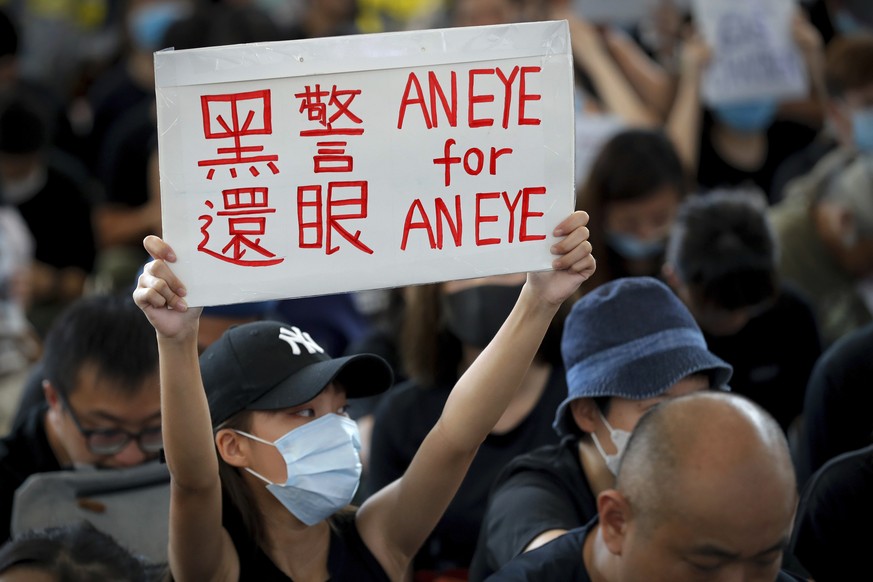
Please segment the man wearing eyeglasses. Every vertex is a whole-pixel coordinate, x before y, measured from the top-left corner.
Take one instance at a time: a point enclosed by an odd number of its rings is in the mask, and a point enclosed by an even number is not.
[[[80,299],[59,316],[46,336],[43,355],[40,364],[45,403],[31,408],[13,430],[0,441],[0,544],[8,538],[15,492],[29,476],[38,473],[70,469],[131,467],[157,458],[162,447],[157,345],[153,329],[128,295],[94,295]]]

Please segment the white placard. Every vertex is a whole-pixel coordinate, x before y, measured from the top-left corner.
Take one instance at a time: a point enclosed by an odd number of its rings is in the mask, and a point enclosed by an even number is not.
[[[161,52],[155,54],[163,235],[179,257],[173,268],[187,287],[189,305],[213,305],[345,292],[551,268],[552,229],[573,210],[574,141],[572,60],[566,20],[508,25],[390,33]]]
[[[763,99],[789,99],[802,97],[808,94],[809,80],[803,57],[793,40],[791,30],[791,18],[797,7],[793,0],[693,0],[694,19],[712,50],[712,57],[703,77],[702,92],[703,100],[710,105],[724,104]]]
[[[691,0],[573,0],[573,7],[576,14],[590,22],[598,24],[612,24],[620,26],[632,26],[653,17],[660,4],[671,2],[678,10],[686,10],[689,6]]]

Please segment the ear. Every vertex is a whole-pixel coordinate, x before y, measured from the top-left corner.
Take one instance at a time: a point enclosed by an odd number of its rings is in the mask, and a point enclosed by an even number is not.
[[[598,414],[597,406],[592,398],[579,398],[569,403],[571,413],[576,424],[580,429],[587,433],[591,433],[595,432],[596,426],[596,421]]]
[[[53,410],[58,410],[61,406],[60,398],[56,386],[55,388],[49,379],[43,379],[41,383],[42,388],[45,399],[49,406]]]
[[[232,466],[240,468],[249,466],[248,455],[248,447],[245,441],[246,439],[234,431],[229,429],[220,429],[215,436],[215,441],[219,455],[227,463]]]
[[[841,233],[841,241],[845,249],[849,249],[856,245],[858,241],[858,232],[856,219],[852,211],[847,208],[840,206],[837,212],[838,232]]]
[[[612,489],[607,489],[598,496],[597,503],[601,534],[606,546],[613,555],[621,555],[631,515],[631,508],[626,498],[619,491]]]

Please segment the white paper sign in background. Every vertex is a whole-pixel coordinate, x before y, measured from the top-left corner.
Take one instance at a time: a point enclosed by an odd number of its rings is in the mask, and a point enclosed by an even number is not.
[[[711,105],[723,104],[762,99],[791,99],[805,96],[808,91],[808,76],[803,58],[792,37],[791,18],[798,5],[792,0],[693,0],[693,13],[698,27],[712,50],[712,57],[703,76],[702,94],[704,101]]]
[[[211,305],[343,292],[551,268],[552,229],[574,209],[574,148],[572,66],[567,21],[377,34],[155,53],[163,235],[179,257],[173,268],[187,287],[189,305]]]

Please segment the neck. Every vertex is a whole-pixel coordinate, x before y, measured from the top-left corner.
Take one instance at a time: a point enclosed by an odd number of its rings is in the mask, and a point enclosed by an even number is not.
[[[271,496],[269,507],[260,507],[264,504],[258,502],[266,535],[266,547],[262,548],[278,568],[293,580],[302,582],[313,581],[322,582],[328,578],[327,564],[330,545],[330,526],[326,520],[309,527],[301,523]]]
[[[598,523],[595,527],[590,530],[584,541],[582,551],[584,566],[592,582],[610,582],[616,578],[614,574],[614,558],[609,550],[605,545],[602,539],[600,531],[601,525]]]
[[[718,153],[730,164],[741,169],[757,169],[763,164],[767,151],[767,146],[766,134],[762,132],[741,132],[723,124],[719,124],[713,127],[712,136],[713,145]]]
[[[604,490],[612,488],[615,484],[615,479],[613,474],[609,470],[600,454],[593,443],[589,435],[580,439],[578,446],[580,462],[584,473],[595,497],[596,497]]]

